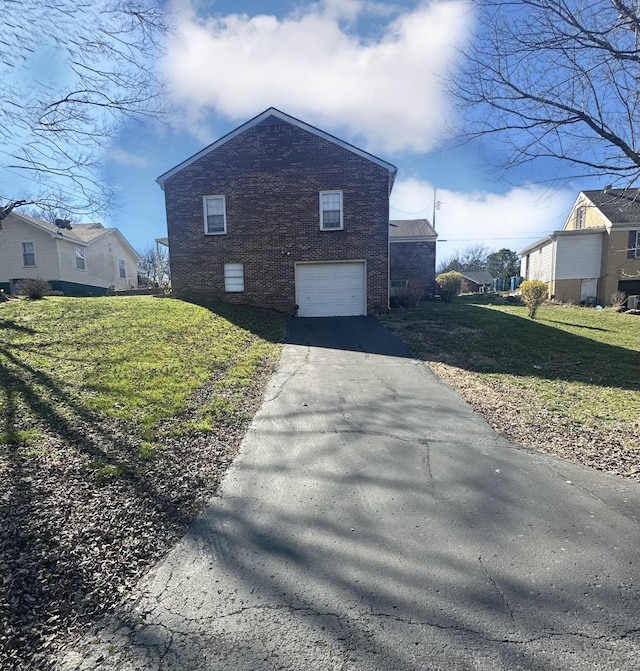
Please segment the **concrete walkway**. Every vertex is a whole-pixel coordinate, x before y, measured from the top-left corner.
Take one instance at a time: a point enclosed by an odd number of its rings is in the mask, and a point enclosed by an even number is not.
[[[59,669],[255,671],[264,670],[374,670],[613,669],[620,671],[640,668],[640,486],[514,446],[494,432],[461,398],[436,378],[373,319],[293,320],[281,363],[220,492],[180,544],[151,573],[119,615],[62,660]]]

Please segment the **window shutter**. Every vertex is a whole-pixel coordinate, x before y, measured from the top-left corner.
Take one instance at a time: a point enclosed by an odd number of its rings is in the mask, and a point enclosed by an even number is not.
[[[631,259],[635,258],[636,254],[637,231],[629,231],[627,250],[627,258]]]

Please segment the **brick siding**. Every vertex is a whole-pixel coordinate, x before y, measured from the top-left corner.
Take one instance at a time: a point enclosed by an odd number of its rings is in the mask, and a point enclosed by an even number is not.
[[[295,313],[295,263],[304,261],[367,260],[367,310],[371,314],[388,308],[388,205],[389,173],[385,168],[319,136],[272,116],[262,122],[245,130],[168,178],[164,182],[173,289],[174,295],[194,300],[221,300],[270,308],[290,314]],[[344,230],[321,231],[319,220],[319,192],[325,190],[343,190]],[[204,195],[224,195],[226,199],[227,233],[223,235],[204,235],[203,199]],[[245,292],[224,293],[224,263],[243,263]]]
[[[390,279],[400,281],[408,280],[423,286],[425,295],[435,295],[435,264],[436,242],[392,242],[390,246]]]

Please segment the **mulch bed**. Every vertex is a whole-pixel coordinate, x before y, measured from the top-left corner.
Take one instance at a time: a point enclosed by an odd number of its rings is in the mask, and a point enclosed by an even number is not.
[[[99,618],[113,611],[122,598],[148,569],[173,546],[213,494],[236,454],[251,417],[259,406],[271,369],[265,370],[257,384],[245,390],[238,415],[227,419],[225,426],[215,433],[163,438],[162,448],[152,460],[141,460],[127,433],[127,427],[113,422],[108,425],[83,424],[74,426],[75,444],[53,433],[35,450],[19,445],[0,445],[0,669],[50,670],[61,649],[84,633]],[[121,465],[116,478],[90,466],[99,454],[100,460]],[[213,388],[203,387],[192,401],[191,413],[210,398]]]

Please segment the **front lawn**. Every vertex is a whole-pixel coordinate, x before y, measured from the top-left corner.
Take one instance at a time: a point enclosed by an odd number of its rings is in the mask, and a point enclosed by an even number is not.
[[[505,304],[495,297],[459,297],[452,303],[428,302],[413,310],[397,310],[381,320],[439,375],[455,388],[499,430],[523,445],[550,452],[617,474],[640,479],[640,317],[606,310],[552,305],[541,307],[535,320],[528,319],[525,307]]]
[[[215,490],[261,400],[263,388],[278,359],[285,328],[285,317],[239,307],[203,307],[178,301],[146,297],[74,298],[50,297],[40,301],[18,300],[0,304],[0,577],[0,668],[48,669],[60,645],[82,631],[84,626],[115,607],[118,600],[150,564],[164,554]]]

